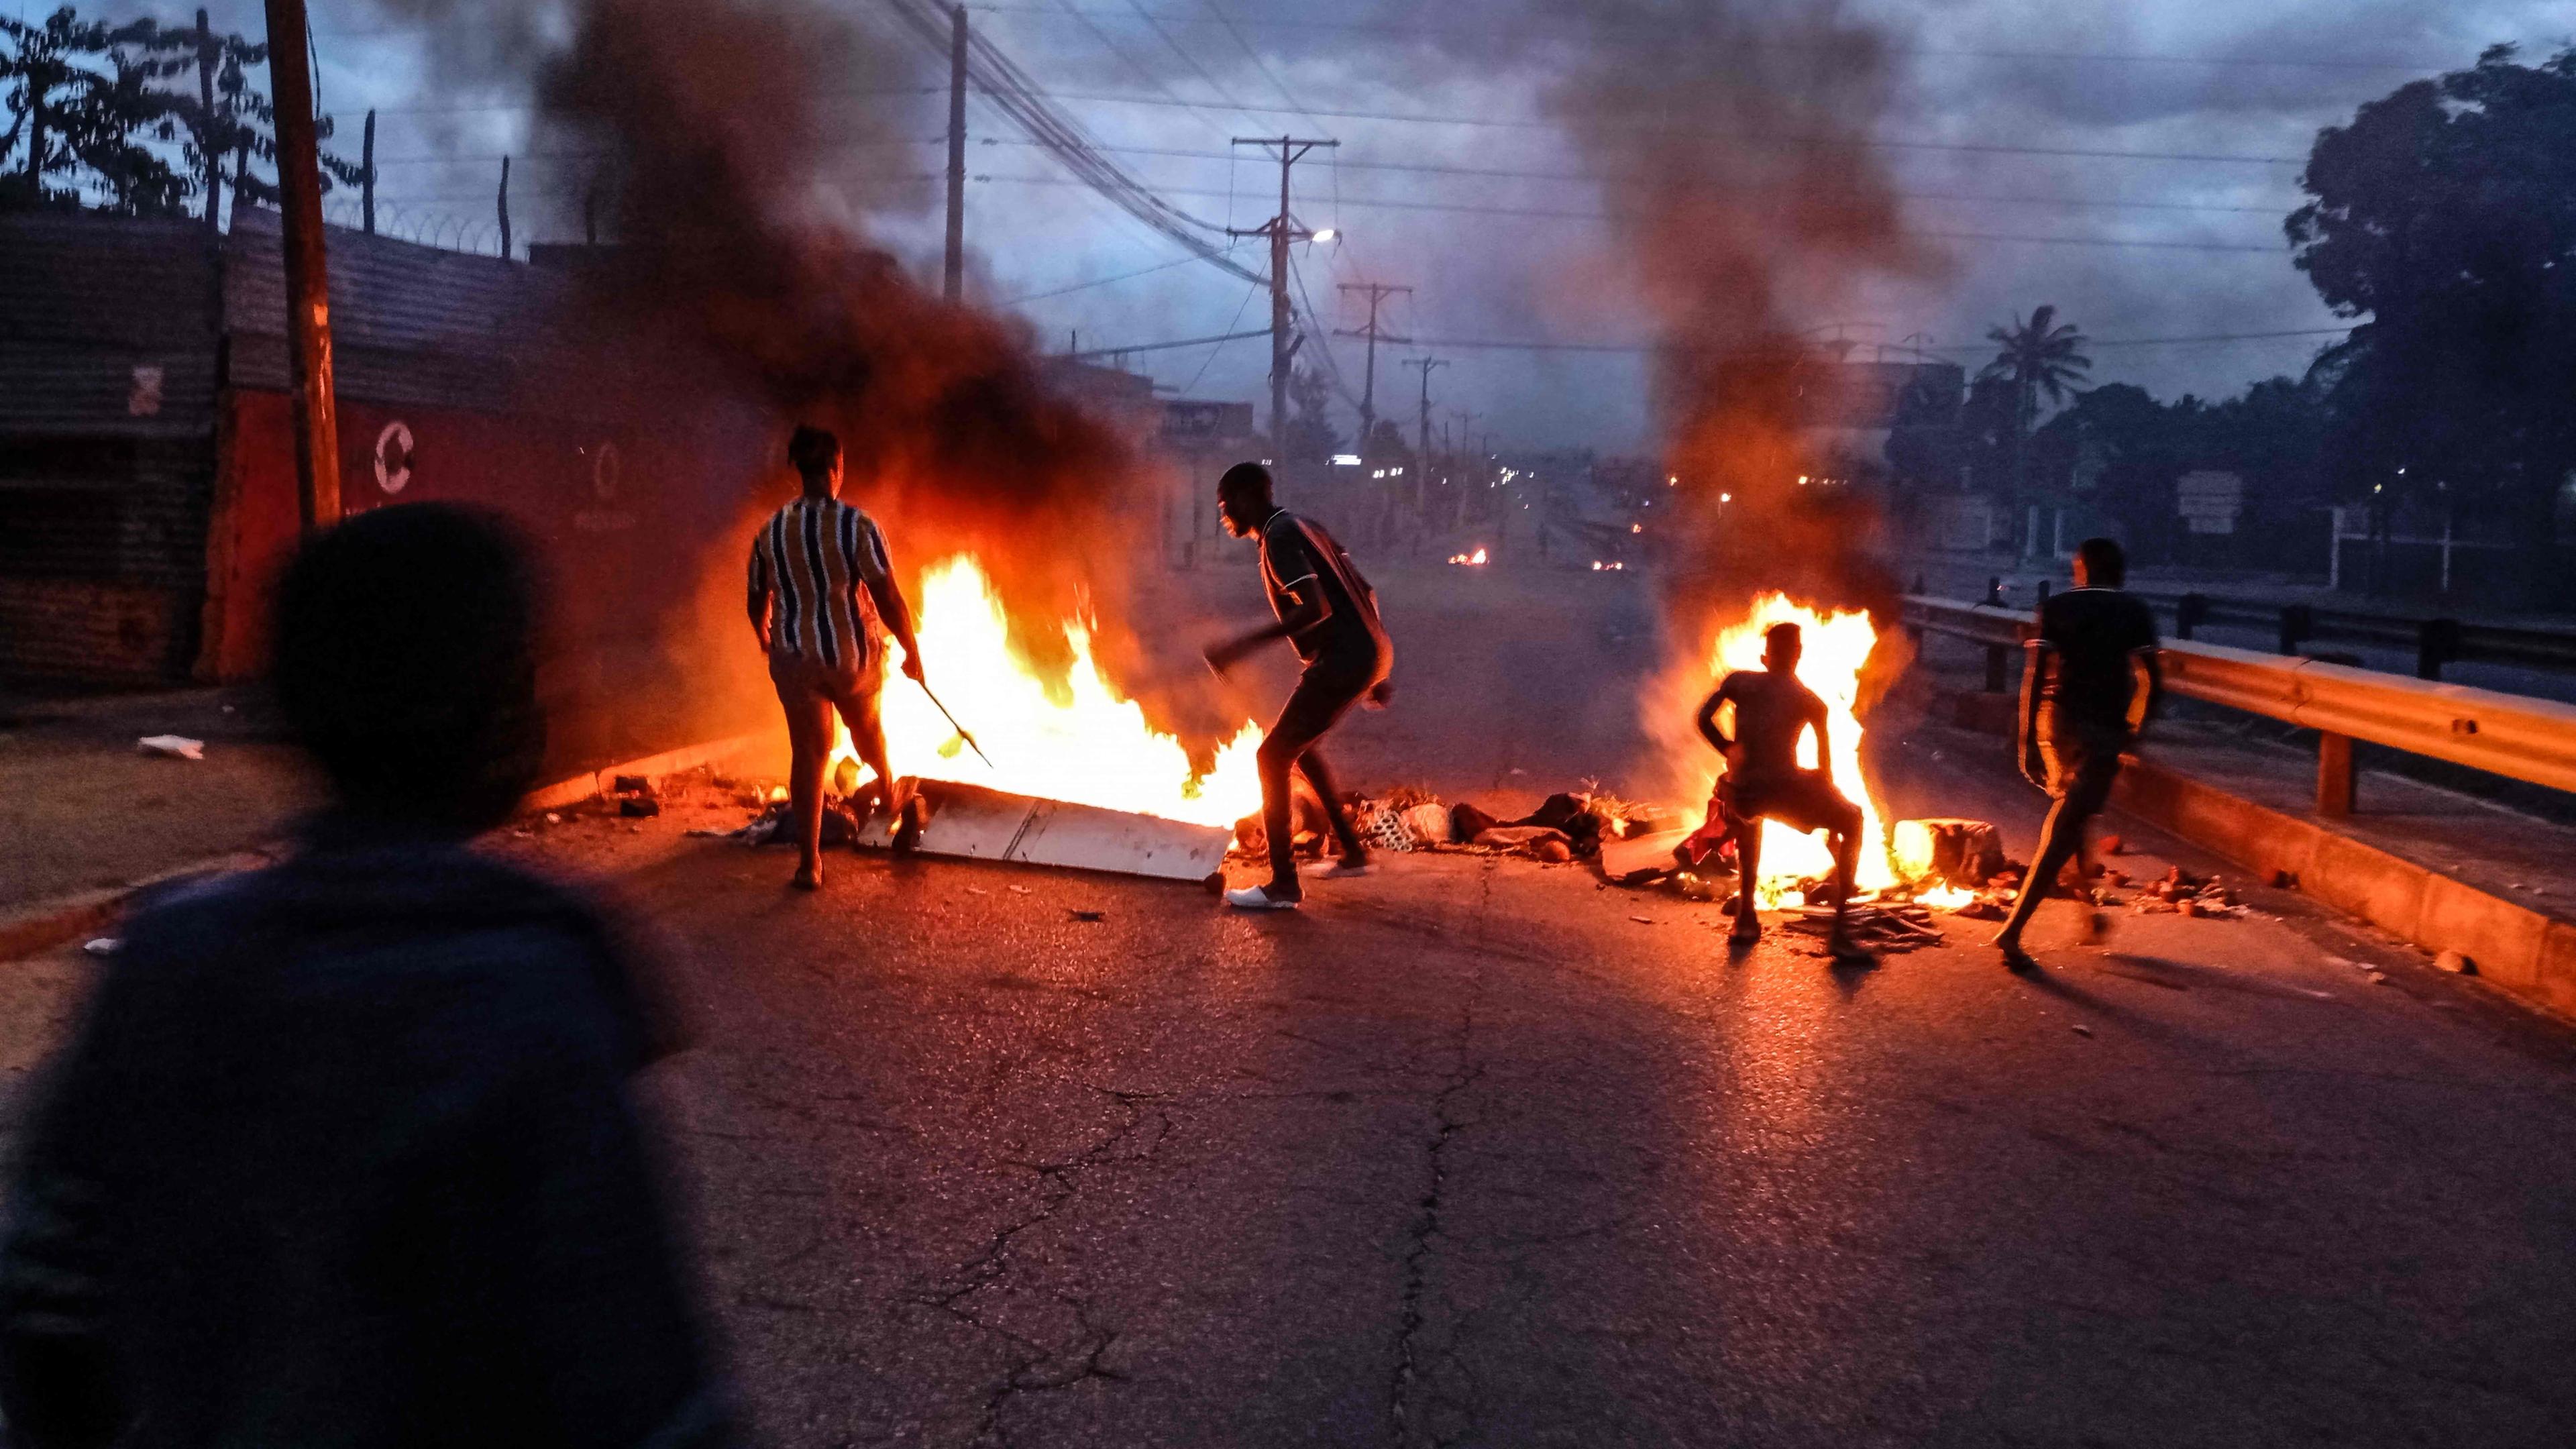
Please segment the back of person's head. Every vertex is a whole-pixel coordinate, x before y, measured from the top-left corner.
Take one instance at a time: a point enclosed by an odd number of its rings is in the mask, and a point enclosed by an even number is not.
[[[2125,553],[2118,541],[2105,537],[2094,537],[2083,540],[2077,548],[2076,557],[2084,565],[2087,584],[2092,587],[2119,588],[2125,583]]]
[[[1794,660],[1802,653],[1803,639],[1801,627],[1796,622],[1782,621],[1769,626],[1765,632],[1765,658]]]
[[[1221,477],[1218,484],[1219,497],[1238,499],[1250,504],[1269,505],[1273,500],[1273,478],[1268,469],[1259,463],[1246,461],[1232,466]]]
[[[345,806],[364,816],[468,834],[501,822],[538,779],[546,724],[535,691],[537,587],[525,548],[497,516],[454,505],[420,502],[377,509],[348,520],[303,544],[284,575],[277,602],[273,688],[293,733],[326,770]]]
[[[791,436],[788,452],[791,461],[805,479],[819,481],[828,477],[833,467],[841,458],[841,444],[836,435],[822,428],[800,424]]]

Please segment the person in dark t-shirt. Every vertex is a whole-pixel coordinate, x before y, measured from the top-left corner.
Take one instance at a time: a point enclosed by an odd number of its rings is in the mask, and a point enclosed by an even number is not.
[[[2085,828],[2110,798],[2123,757],[2159,704],[2162,686],[2155,621],[2146,603],[2123,591],[2126,558],[2116,541],[2095,537],[2080,544],[2073,567],[2075,588],[2050,597],[2040,608],[2038,633],[2024,680],[2020,751],[2024,773],[2056,798],[2014,909],[1995,939],[2010,970],[2028,971],[2036,964],[2019,945],[2024,928],[2069,861],[2079,861],[2090,878]],[[2098,935],[2108,922],[2099,912],[2090,914],[2087,933]]]
[[[1731,671],[1697,711],[1696,724],[1703,737],[1725,757],[1727,767],[1719,787],[1719,801],[1736,848],[1739,894],[1730,944],[1749,947],[1761,934],[1756,902],[1763,821],[1774,818],[1802,831],[1827,830],[1835,861],[1835,912],[1828,944],[1829,955],[1839,963],[1864,963],[1869,957],[1845,933],[1864,812],[1837,787],[1832,777],[1827,705],[1795,675],[1804,645],[1798,624],[1782,621],[1766,630],[1764,669]],[[1805,769],[1797,763],[1798,743],[1808,730],[1814,731],[1819,768]],[[1731,707],[1732,735],[1718,727],[1721,710]]]
[[[1272,880],[1268,884],[1226,892],[1227,903],[1241,909],[1294,909],[1303,900],[1292,846],[1290,770],[1301,770],[1322,801],[1342,856],[1328,875],[1358,875],[1368,871],[1367,850],[1355,833],[1316,743],[1355,702],[1382,708],[1391,694],[1392,647],[1379,619],[1374,593],[1337,542],[1320,526],[1275,505],[1269,471],[1248,461],[1229,469],[1218,485],[1220,510],[1229,533],[1258,541],[1264,585],[1277,622],[1206,650],[1207,662],[1220,673],[1270,640],[1286,638],[1306,667],[1258,752]]]

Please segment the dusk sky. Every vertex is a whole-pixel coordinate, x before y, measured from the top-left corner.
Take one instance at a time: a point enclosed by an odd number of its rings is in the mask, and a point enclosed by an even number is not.
[[[2338,324],[2291,263],[2281,231],[2313,133],[2407,80],[2468,64],[2487,45],[2513,41],[2535,60],[2576,36],[2576,5],[2545,0],[2174,0],[2156,5],[1985,0],[1857,7],[1881,31],[1890,69],[1883,114],[1856,118],[1901,200],[1906,226],[1948,258],[1943,277],[1860,279],[1802,323],[1857,340],[1860,358],[1923,349],[1953,361],[1983,362],[1985,328],[2046,302],[2095,338],[2095,379],[2218,397],[2266,375],[2298,372]],[[1471,408],[1501,442],[1631,449],[1650,436],[1643,363],[1635,354],[1528,350],[1466,343],[1634,344],[1653,337],[1653,321],[1622,285],[1620,238],[1600,218],[1599,167],[1549,120],[1548,96],[1583,28],[1577,4],[1374,4],[1356,0],[1015,0],[971,7],[972,19],[1128,170],[1181,209],[1215,226],[1255,226],[1275,207],[1278,168],[1231,137],[1285,132],[1340,140],[1296,168],[1296,216],[1342,239],[1298,248],[1298,273],[1314,311],[1338,328],[1363,320],[1343,282],[1411,284],[1384,320],[1453,362],[1433,385],[1442,410]],[[970,292],[1027,318],[1049,350],[1179,340],[1263,326],[1267,305],[1252,287],[1150,232],[1071,180],[984,101],[970,107]],[[322,4],[314,11],[325,107],[342,118],[341,149],[355,155],[357,115],[378,106],[385,224],[392,230],[488,224],[501,154],[515,153],[514,208],[521,238],[571,238],[584,162],[529,146],[525,83],[506,69],[463,73],[418,14]],[[866,2],[841,0],[839,9],[919,69],[922,84],[833,98],[855,131],[874,118],[900,140],[850,148],[832,201],[936,282],[940,190],[931,178],[942,164],[945,66]],[[1139,355],[1131,363],[1180,396],[1264,398],[1266,346],[1253,340]],[[1412,419],[1414,346],[1380,352],[1380,412]],[[257,36],[259,5],[230,0],[216,19]],[[1332,341],[1349,388],[1362,386],[1359,343]],[[116,5],[96,13],[183,19],[192,7]],[[1628,12],[1686,16],[1692,8],[1627,5]],[[1257,271],[1266,261],[1257,242],[1236,255]]]

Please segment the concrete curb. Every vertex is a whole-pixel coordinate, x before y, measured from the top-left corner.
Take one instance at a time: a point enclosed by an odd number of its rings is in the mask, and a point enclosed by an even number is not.
[[[2290,872],[2303,893],[2431,952],[2458,951],[2475,963],[2476,973],[2488,983],[2553,1013],[2576,1018],[2576,922],[2556,918],[2318,825],[2249,801],[2155,763],[2134,760],[2123,771],[2114,804],[2124,811],[2267,876]]]
[[[522,812],[555,810],[587,800],[606,797],[614,792],[614,778],[621,775],[656,778],[729,762],[747,754],[778,737],[768,733],[752,733],[698,744],[611,765],[538,788],[522,802]]]
[[[259,868],[277,862],[286,852],[285,842],[270,842],[207,858],[118,886],[69,894],[0,914],[0,963],[18,960],[112,925],[135,895],[168,882],[199,875]],[[613,793],[614,776],[624,775],[656,778],[734,760],[773,740],[770,734],[748,734],[686,747],[615,764],[538,788],[523,801],[522,812],[556,810]]]
[[[2309,821],[2255,803],[2168,767],[2133,757],[2121,773],[2113,807],[2269,878],[2276,872],[2290,872],[2302,893],[2430,952],[2459,951],[2487,983],[2561,1018],[2576,1019],[2576,921],[2551,916]],[[1936,714],[1963,728],[2010,736],[2015,723],[2009,696],[1949,691]]]
[[[170,882],[196,876],[257,868],[273,863],[284,854],[284,846],[272,843],[205,858],[119,886],[61,896],[0,915],[0,962],[16,960],[40,952],[69,939],[103,929],[115,922],[132,896]]]

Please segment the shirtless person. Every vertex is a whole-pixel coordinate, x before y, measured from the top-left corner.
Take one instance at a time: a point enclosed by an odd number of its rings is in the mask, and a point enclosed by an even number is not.
[[[1736,849],[1740,891],[1730,943],[1745,947],[1759,938],[1756,899],[1762,821],[1776,818],[1802,831],[1828,830],[1836,865],[1834,885],[1835,913],[1827,951],[1839,963],[1872,959],[1847,936],[1847,912],[1853,884],[1863,812],[1833,784],[1826,704],[1795,677],[1803,645],[1799,625],[1783,621],[1766,630],[1765,669],[1732,671],[1701,706],[1696,721],[1700,732],[1728,763],[1718,793]],[[1807,729],[1814,730],[1819,768],[1805,769],[1797,765],[1798,743]],[[1716,717],[1723,706],[1733,705],[1733,738],[1719,730]]]

